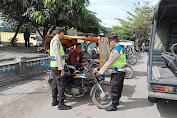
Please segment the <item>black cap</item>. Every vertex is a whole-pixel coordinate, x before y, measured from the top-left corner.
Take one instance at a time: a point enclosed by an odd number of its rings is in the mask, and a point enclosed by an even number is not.
[[[111,35],[113,36],[108,37],[108,42],[113,41],[111,40],[119,41],[118,38],[118,36],[116,35]]]

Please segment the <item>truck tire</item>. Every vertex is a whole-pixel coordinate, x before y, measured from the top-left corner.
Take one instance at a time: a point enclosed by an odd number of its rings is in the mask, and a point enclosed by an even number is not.
[[[148,97],[148,100],[151,102],[156,103],[157,102],[157,98],[152,97]]]

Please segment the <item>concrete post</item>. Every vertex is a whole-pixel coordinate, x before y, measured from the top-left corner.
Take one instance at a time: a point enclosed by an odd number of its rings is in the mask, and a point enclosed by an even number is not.
[[[16,60],[19,64],[19,74],[21,75],[26,74],[27,70],[26,69],[26,57],[16,57]]]

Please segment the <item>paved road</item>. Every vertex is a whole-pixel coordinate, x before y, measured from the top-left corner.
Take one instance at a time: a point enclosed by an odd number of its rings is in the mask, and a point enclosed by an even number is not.
[[[147,99],[147,81],[146,76],[147,74],[146,69],[146,65],[147,55],[143,54],[142,58],[139,61],[137,65],[133,67],[135,71],[135,75],[133,79],[129,79],[125,80],[123,93],[118,111],[114,112],[107,112],[103,109],[98,109],[92,102],[88,94],[81,98],[72,99],[67,101],[67,104],[72,105],[73,109],[68,111],[61,111],[57,110],[57,107],[52,107],[51,104],[50,88],[47,83],[47,76],[45,75],[34,78],[30,80],[23,81],[13,84],[6,86],[0,88],[0,118],[177,118],[177,101],[170,101],[169,104],[165,104],[163,100],[158,100],[157,104],[150,103]]]

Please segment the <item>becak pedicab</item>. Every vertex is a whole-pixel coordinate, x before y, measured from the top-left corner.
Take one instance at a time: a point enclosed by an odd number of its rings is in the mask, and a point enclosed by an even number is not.
[[[89,59],[87,59],[83,70],[76,70],[73,66],[67,65],[65,67],[65,72],[66,72],[65,76],[67,84],[67,86],[65,92],[65,96],[69,98],[78,97],[82,97],[86,92],[90,91],[90,95],[94,104],[99,108],[104,108],[108,107],[112,104],[111,101],[110,86],[109,82],[105,81],[104,81],[107,76],[107,75],[102,76],[98,76],[97,73],[98,72],[94,70],[95,66],[93,69],[93,62]],[[91,38],[74,36],[64,36],[64,37],[61,41],[61,43],[66,50],[76,45],[78,39],[92,42],[97,43],[99,47],[100,53],[100,61],[99,65],[101,68],[108,59],[110,53],[109,46],[106,39],[96,38],[95,37]],[[48,37],[47,35],[45,42],[46,42],[45,49],[46,50],[50,50],[50,45],[49,47],[50,41],[54,35],[49,35]],[[51,77],[50,83],[52,82],[52,78],[51,73],[49,73],[50,79]]]

